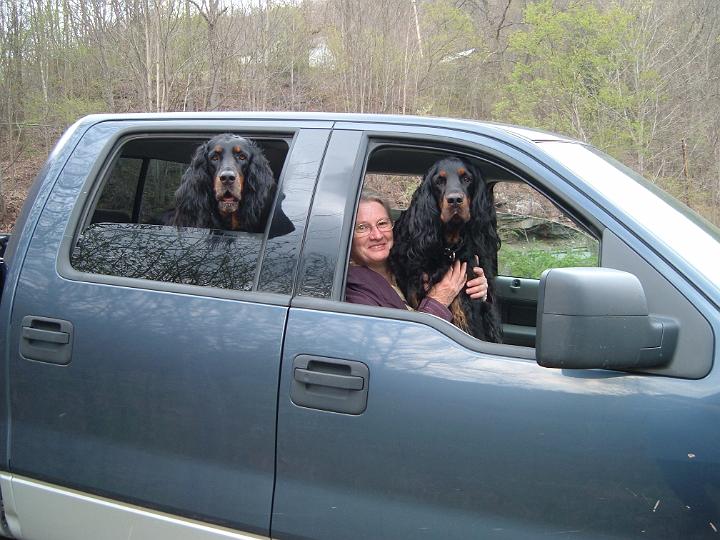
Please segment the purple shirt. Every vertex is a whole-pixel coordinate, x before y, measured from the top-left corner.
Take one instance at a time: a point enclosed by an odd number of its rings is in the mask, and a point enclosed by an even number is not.
[[[368,267],[351,265],[348,270],[346,290],[346,301],[361,304],[384,307],[390,307],[407,310],[408,306],[383,276]],[[417,310],[435,315],[448,321],[452,321],[452,314],[448,308],[430,297],[425,297],[421,302]]]

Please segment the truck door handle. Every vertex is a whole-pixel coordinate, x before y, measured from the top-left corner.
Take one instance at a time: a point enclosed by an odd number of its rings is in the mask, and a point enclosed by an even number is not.
[[[294,373],[294,377],[296,381],[307,384],[311,384],[349,390],[362,390],[364,383],[364,379],[359,376],[350,376],[319,372],[306,369],[295,368]]]
[[[298,355],[293,359],[292,368],[292,378],[290,386],[290,396],[293,403],[303,407],[350,414],[360,414],[366,409],[367,403],[369,376],[368,366],[361,362],[307,355]]]
[[[69,334],[64,332],[59,332],[48,330],[43,330],[30,327],[22,327],[22,337],[27,340],[44,341],[42,342],[64,344],[69,343]]]
[[[63,365],[68,364],[71,358],[73,325],[68,321],[43,317],[27,316],[23,318],[20,342],[20,354],[24,359]]]

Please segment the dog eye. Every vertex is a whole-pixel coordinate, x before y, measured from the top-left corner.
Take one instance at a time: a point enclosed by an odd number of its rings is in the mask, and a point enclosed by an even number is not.
[[[466,183],[470,183],[472,179],[468,176],[463,176],[462,179],[463,182]]]
[[[241,161],[245,161],[247,158],[247,156],[243,153],[242,152],[237,154],[237,159]]]
[[[219,154],[215,153],[210,156],[210,160],[215,161],[219,160],[220,158]]]

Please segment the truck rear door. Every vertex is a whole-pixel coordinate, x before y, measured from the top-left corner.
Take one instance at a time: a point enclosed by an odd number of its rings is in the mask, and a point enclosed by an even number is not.
[[[9,344],[10,411],[12,422],[9,461],[17,516],[25,537],[79,538],[128,537],[131,532],[146,537],[200,538],[231,537],[229,530],[268,536],[274,480],[275,428],[280,357],[288,306],[313,188],[329,134],[329,123],[245,121],[241,120],[114,121],[97,124],[86,133],[52,189],[25,256],[12,311],[12,328]],[[228,130],[254,139],[264,150],[281,183],[272,218],[291,222],[280,234],[191,231],[182,234],[174,227],[159,225],[151,214],[166,208],[197,143]],[[68,521],[57,508],[89,518]]]

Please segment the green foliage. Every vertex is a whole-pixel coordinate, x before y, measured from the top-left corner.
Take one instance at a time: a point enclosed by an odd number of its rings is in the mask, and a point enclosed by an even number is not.
[[[425,4],[423,8],[422,29],[424,34],[427,38],[424,47],[428,55],[434,55],[439,59],[447,55],[479,46],[481,42],[477,31],[469,14],[457,7],[454,2],[447,0],[441,0]]]
[[[42,124],[46,142],[78,117],[95,111],[203,110],[282,110],[286,109],[400,113],[500,120],[562,132],[589,141],[649,177],[715,222],[719,221],[717,173],[718,122],[716,80],[720,48],[717,0],[701,0],[689,8],[681,3],[656,1],[528,0],[521,2],[461,2],[457,0],[319,0],[308,2],[189,2],[182,0],[155,2],[26,2],[11,0],[6,18],[0,18],[0,115],[7,127],[0,126],[0,140],[17,141],[16,131]],[[0,143],[0,155],[15,152]],[[16,8],[18,19],[8,16]]]
[[[624,45],[633,37],[633,16],[618,5],[602,11],[587,3],[573,2],[564,10],[557,9],[552,0],[543,0],[528,5],[524,13],[525,30],[514,33],[509,40],[509,48],[517,57],[504,98],[495,107],[496,114],[501,119],[567,133],[582,139],[591,139],[603,148],[632,141],[631,127],[622,123],[626,111],[635,107],[645,97],[630,90],[623,73],[633,62],[633,51]],[[642,73],[646,77],[652,77],[652,73]]]
[[[598,258],[596,253],[585,249],[564,249],[560,248],[552,249],[545,247],[539,247],[535,244],[521,245],[504,243],[498,255],[499,275],[538,279],[544,270],[551,268],[582,267],[598,266]]]
[[[68,97],[57,101],[53,108],[53,116],[59,123],[69,125],[79,118],[89,114],[106,112],[107,105],[100,99],[87,99]]]
[[[488,52],[482,33],[469,13],[456,6],[457,2],[441,0],[423,4],[421,31],[424,37],[423,48],[427,65],[433,75],[425,81],[428,86],[427,90],[419,95],[416,109],[417,113],[444,116],[458,116],[458,111],[469,111],[474,103],[481,99],[482,86],[480,82],[484,75],[484,62]],[[443,81],[443,85],[436,85],[437,81]]]
[[[71,124],[81,117],[89,114],[105,112],[108,106],[100,99],[95,99],[70,96],[59,96],[51,102],[46,102],[38,91],[27,96],[25,103],[25,119],[30,124],[46,125],[50,123],[56,125],[66,126]]]
[[[308,67],[309,41],[306,36],[310,33],[306,20],[297,6],[281,4],[271,6],[269,16],[273,23],[269,63],[269,68],[273,73],[289,79],[291,72],[306,71]]]

